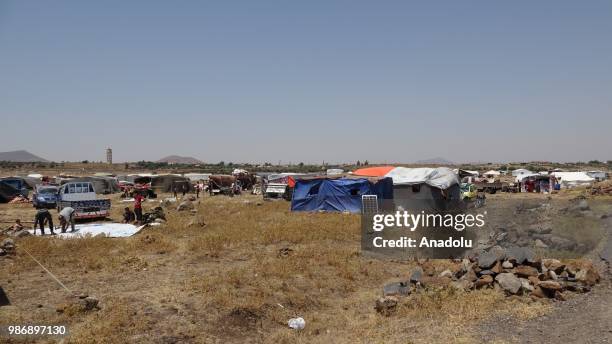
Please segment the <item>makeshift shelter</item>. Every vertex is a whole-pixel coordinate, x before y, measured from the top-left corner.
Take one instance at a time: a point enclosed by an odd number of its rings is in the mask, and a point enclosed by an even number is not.
[[[391,178],[384,178],[373,180],[366,178],[339,178],[335,179],[321,178],[313,179],[296,179],[293,194],[291,208],[292,211],[324,211],[360,213],[362,208],[362,195],[377,195],[379,201],[393,199],[393,186]]]
[[[584,172],[554,172],[550,174],[552,174],[558,181],[562,188],[571,188],[579,186],[590,186],[595,182],[595,178],[590,177]]]
[[[169,174],[167,175],[158,175],[150,177],[151,189],[157,192],[172,192],[175,185],[178,191],[182,191],[184,187],[188,191],[193,190],[189,178],[177,175]],[[140,183],[137,178],[135,183]]]
[[[26,179],[21,177],[6,177],[4,178],[0,178],[0,182],[11,187],[12,188],[18,191],[19,194],[27,198],[30,190],[32,190],[36,185],[30,185]],[[4,192],[10,193],[8,190]]]
[[[211,173],[185,173],[183,176],[187,178],[191,181],[193,182],[202,181],[208,181],[209,177],[210,177]]]
[[[460,185],[458,177],[453,171],[445,167],[433,168],[412,168],[385,166],[385,167],[361,169],[354,171],[354,175],[380,176],[374,174],[383,174],[383,176],[392,178],[393,186],[394,203],[397,208],[419,210],[447,210],[456,206],[461,197]]]

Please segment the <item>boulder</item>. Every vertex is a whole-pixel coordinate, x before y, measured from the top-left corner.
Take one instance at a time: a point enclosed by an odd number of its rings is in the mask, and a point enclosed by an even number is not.
[[[410,287],[408,283],[404,282],[393,282],[395,283],[390,283],[384,286],[383,289],[383,296],[406,296],[410,294]]]
[[[530,283],[535,286],[536,286],[540,283],[540,279],[538,277],[534,276],[530,276],[527,278]]]
[[[535,247],[540,248],[548,248],[548,245],[545,243],[540,239],[536,239],[535,242]]]
[[[519,265],[527,263],[535,263],[535,256],[532,250],[528,248],[524,247],[513,246],[506,250],[506,254],[507,260],[516,265]]]
[[[521,282],[514,274],[510,273],[502,273],[497,275],[495,279],[502,289],[511,294],[515,294],[518,293],[522,286]]]
[[[507,269],[511,269],[513,268],[513,264],[512,263],[508,261],[504,261],[502,264],[502,268]]]
[[[565,267],[565,265],[558,260],[556,259],[543,259],[542,262],[542,266],[547,268],[549,270],[553,270],[555,273],[560,274],[564,271]]]

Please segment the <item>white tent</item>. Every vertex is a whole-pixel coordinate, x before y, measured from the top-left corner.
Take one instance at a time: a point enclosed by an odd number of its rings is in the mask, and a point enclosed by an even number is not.
[[[512,171],[512,175],[516,177],[517,176],[523,175],[526,174],[531,174],[534,172],[528,171],[530,170],[520,168]]]
[[[552,175],[558,180],[562,187],[569,188],[580,186],[587,186],[592,184],[596,180],[589,176],[584,172],[553,172]]]
[[[499,176],[501,173],[499,171],[495,170],[491,170],[484,173],[483,172],[483,176],[487,177],[488,178]]]
[[[394,185],[408,185],[424,183],[431,186],[442,189],[446,189],[455,184],[460,184],[457,175],[451,170],[445,167],[433,168],[414,168],[396,167],[386,174],[386,177],[392,177]]]

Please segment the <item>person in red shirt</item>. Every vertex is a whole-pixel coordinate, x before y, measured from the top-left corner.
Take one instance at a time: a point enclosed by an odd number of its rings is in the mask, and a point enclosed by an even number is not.
[[[140,193],[136,192],[134,195],[134,212],[136,216],[136,221],[141,223],[142,219],[142,205],[143,197]]]

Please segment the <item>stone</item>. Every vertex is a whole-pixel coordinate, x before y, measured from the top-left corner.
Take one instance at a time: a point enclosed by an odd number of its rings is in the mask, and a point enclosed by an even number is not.
[[[491,269],[492,272],[496,274],[503,272],[502,265],[500,262],[501,261],[497,261],[495,265]]]
[[[490,275],[486,275],[481,277],[474,283],[475,288],[479,288],[490,285],[492,282],[493,284],[493,277]]]
[[[555,271],[555,273],[559,274],[563,272],[565,268],[565,265],[560,261],[556,259],[543,259],[542,262],[542,266],[546,267],[547,269]]]
[[[492,252],[483,252],[478,258],[478,266],[482,269],[488,269],[492,267],[497,261],[497,256]]]
[[[540,248],[548,248],[549,246],[540,239],[536,239],[535,242],[535,247]]]
[[[527,278],[530,283],[535,286],[536,286],[540,283],[540,279],[538,277],[534,276],[530,276]]]
[[[557,280],[558,278],[557,274],[553,271],[555,270],[550,270],[547,272],[549,279],[553,280]]]
[[[562,288],[561,284],[555,281],[550,280],[546,281],[541,281],[537,286],[543,289],[554,291],[558,290],[562,290]]]
[[[549,297],[548,293],[538,286],[537,286],[533,288],[535,289],[531,292],[531,294],[533,297],[542,298],[547,298]]]
[[[411,272],[410,279],[409,277],[410,282],[415,283],[415,284],[420,281],[423,275],[423,270],[421,267],[417,267]]]
[[[8,254],[7,253],[4,249],[0,248],[0,256],[4,256]]]
[[[471,269],[465,274],[460,278],[466,280],[470,282],[475,282],[478,278],[477,274],[472,270]]]
[[[187,200],[188,201],[183,201],[178,205],[177,210],[177,211],[194,210],[194,206],[192,202]]]
[[[410,286],[405,282],[393,282],[395,283],[390,283],[385,285],[383,288],[383,296],[406,296],[410,294]]]
[[[380,298],[376,300],[375,306],[375,310],[379,313],[385,316],[389,316],[395,312],[397,308],[397,305],[399,300],[394,296],[386,296]]]
[[[483,270],[479,272],[479,275],[495,275],[496,273],[491,270]]]
[[[445,277],[452,278],[453,274],[451,271],[452,270],[446,269],[448,270],[445,270],[439,274],[439,277]]]
[[[598,272],[592,267],[591,268],[583,269],[579,270],[575,275],[576,280],[583,283],[584,284],[590,286],[592,286],[598,283],[600,279],[600,276]]]
[[[521,287],[523,291],[531,292],[534,291],[534,288],[530,283],[528,279],[520,278],[521,283]]]
[[[514,273],[519,277],[524,277],[526,278],[530,276],[538,276],[539,273],[537,269],[533,267],[524,265],[519,265],[521,266],[517,266],[514,270]]]
[[[514,274],[510,273],[501,273],[496,276],[495,279],[502,289],[511,294],[515,294],[519,291],[522,286],[521,282]]]
[[[512,263],[508,261],[504,261],[502,264],[502,268],[507,269],[511,269],[513,268],[513,264]]]
[[[516,246],[512,246],[506,250],[507,260],[514,264],[519,265],[526,263],[529,259],[533,259],[533,252],[525,248]]]
[[[462,279],[461,280],[455,281],[450,282],[450,286],[457,290],[467,291],[471,289],[474,284],[468,280]]]

